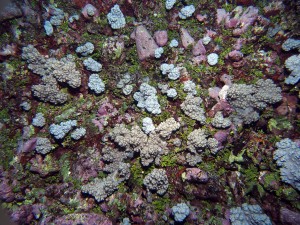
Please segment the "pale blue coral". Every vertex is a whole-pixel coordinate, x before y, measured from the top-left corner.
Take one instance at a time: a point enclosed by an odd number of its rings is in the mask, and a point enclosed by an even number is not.
[[[91,74],[89,78],[88,87],[97,94],[99,94],[103,92],[104,92],[105,88],[105,85],[102,80],[99,76],[98,74]]]
[[[69,121],[62,122],[59,124],[51,124],[49,128],[50,133],[54,136],[55,139],[63,139],[72,129],[72,128],[77,126],[77,121],[75,120],[67,120]]]
[[[101,63],[98,62],[91,58],[88,58],[84,60],[83,63],[87,70],[89,70],[93,72],[100,72],[102,68],[102,67]]]
[[[119,29],[125,27],[126,22],[125,19],[125,18],[118,4],[117,4],[112,8],[111,9],[110,13],[107,14],[107,18],[109,23],[113,29]]]
[[[194,5],[188,5],[190,6],[185,6],[184,9],[183,7],[179,13],[179,17],[182,19],[185,19],[192,16],[192,15],[195,11],[195,9]]]
[[[187,216],[189,215],[190,211],[189,206],[188,208],[187,204],[183,203],[180,203],[172,207],[172,213],[174,217],[174,219],[176,222],[180,222],[184,221]]]
[[[282,181],[283,181],[291,185],[299,191],[300,191],[300,147],[294,142],[288,138],[286,138],[276,143],[277,150],[274,153],[273,157],[277,164],[280,168],[281,177]]]

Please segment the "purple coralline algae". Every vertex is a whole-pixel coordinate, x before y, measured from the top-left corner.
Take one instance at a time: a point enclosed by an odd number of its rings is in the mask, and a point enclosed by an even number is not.
[[[150,57],[154,57],[155,53],[155,50],[159,47],[148,31],[144,26],[140,25],[141,26],[137,26],[131,35],[131,38],[135,40],[136,42],[136,44],[138,56],[140,60],[144,60]]]
[[[98,127],[99,131],[102,131],[104,127],[108,125],[108,120],[112,117],[116,116],[118,113],[117,109],[110,103],[108,101],[104,101],[99,108],[96,115],[96,118],[91,121]]]
[[[190,34],[187,29],[183,28],[180,29],[180,34],[183,47],[186,49],[187,49],[189,45],[194,45],[195,41],[193,37]]]
[[[228,28],[234,28],[233,33],[233,35],[239,36],[247,31],[248,28],[253,25],[258,16],[258,8],[251,6],[244,10],[242,6],[238,6],[230,13],[226,12],[225,9],[217,9],[217,24],[221,24],[222,21],[226,22],[225,23],[225,27]],[[231,15],[234,15],[234,17],[230,18]]]
[[[168,41],[168,35],[166,30],[158,30],[160,31],[156,31],[153,36],[154,36],[154,38],[156,42],[158,45],[158,46],[162,47],[166,45]]]

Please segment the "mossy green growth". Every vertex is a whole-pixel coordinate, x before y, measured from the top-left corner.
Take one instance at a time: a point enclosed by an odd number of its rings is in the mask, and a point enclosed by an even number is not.
[[[160,164],[163,167],[175,167],[177,165],[176,161],[177,163],[177,156],[176,154],[172,152],[173,153],[170,153],[161,157]]]
[[[272,183],[278,181],[280,181],[280,175],[279,171],[275,172],[266,174],[263,178],[264,179],[263,186],[266,190],[270,190],[272,187]]]
[[[140,163],[140,160],[138,159],[136,160],[135,160],[130,168],[131,174],[131,178],[133,179],[133,183],[138,186],[142,187],[143,186],[143,182],[144,176],[145,176],[144,171]]]
[[[1,158],[0,165],[3,166],[3,167],[5,171],[9,169],[10,163],[13,159],[15,155],[15,151],[18,145],[18,139],[19,141],[22,135],[21,132],[21,130],[17,129],[18,130],[14,130],[14,134],[12,134],[10,133],[10,129],[2,129],[0,135],[0,141],[1,147],[0,156]]]
[[[245,177],[246,193],[248,193],[252,191],[254,187],[258,185],[258,181],[259,173],[257,166],[256,168],[255,165],[251,164],[249,167],[243,170],[242,171],[242,172]]]
[[[285,117],[279,117],[277,118],[271,118],[268,122],[268,128],[270,131],[277,130],[289,130],[293,128],[293,127],[289,120]]]
[[[0,113],[0,122],[2,123],[6,123],[10,121],[10,116],[9,109],[7,108],[5,108],[1,110]]]
[[[300,208],[300,197],[298,192],[294,189],[290,187],[288,188],[286,188],[280,189],[280,196],[290,202],[299,210]]]
[[[255,52],[254,45],[250,44],[244,44],[241,49],[241,52],[245,55],[249,55]]]
[[[169,207],[171,202],[171,200],[167,197],[165,196],[154,200],[152,203],[153,206],[156,212],[164,212],[167,206],[168,207]]]
[[[246,150],[247,149],[243,149],[237,156],[233,154],[233,153],[232,151],[228,159],[229,163],[232,164],[234,162],[242,162],[244,161],[243,156],[243,155]]]
[[[65,182],[69,181],[70,175],[70,160],[69,162],[70,155],[71,154],[67,153],[65,154],[59,159],[59,163],[61,166],[60,173],[62,177],[64,182]]]

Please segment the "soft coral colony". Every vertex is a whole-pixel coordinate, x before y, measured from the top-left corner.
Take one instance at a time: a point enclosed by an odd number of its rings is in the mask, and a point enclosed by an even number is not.
[[[157,1],[70,1],[8,3],[0,14],[1,30],[1,59],[3,108],[0,112],[0,141],[2,162],[0,169],[0,197],[12,220],[18,224],[202,224],[300,224],[299,204],[300,172],[299,112],[300,46],[296,27],[298,17],[294,16],[297,3],[275,1],[236,1],[237,4],[214,1],[173,0]]]

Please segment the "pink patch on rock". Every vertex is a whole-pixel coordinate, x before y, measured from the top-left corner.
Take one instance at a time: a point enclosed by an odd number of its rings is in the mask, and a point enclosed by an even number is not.
[[[242,46],[245,42],[245,40],[240,38],[238,38],[236,42],[233,46],[234,49],[238,51],[241,50]]]
[[[214,117],[217,112],[219,111],[223,111],[224,113],[224,115],[230,115],[233,111],[233,109],[227,101],[223,99],[222,99],[217,103],[216,103],[208,113],[208,114],[210,117]]]
[[[161,47],[166,45],[168,41],[168,36],[167,31],[163,30],[161,31],[156,31],[154,34],[154,38],[156,42],[158,45],[159,46]]]
[[[217,9],[217,24],[219,24],[223,21],[225,21],[229,20],[229,13],[225,11],[227,10],[223,9]]]
[[[229,53],[228,54],[229,58],[234,61],[240,61],[243,57],[243,53],[239,51],[235,50],[234,50]]]
[[[204,55],[206,54],[206,50],[201,39],[194,45],[194,46],[192,50],[193,55],[196,56],[200,55]]]
[[[9,55],[15,56],[17,51],[17,45],[13,43],[11,45],[7,44],[0,52],[0,56],[11,56]]]
[[[239,19],[239,25],[241,25],[241,28],[237,28],[233,30],[233,35],[237,35],[238,36],[246,32],[249,26],[253,25],[254,21],[257,19],[258,15],[258,8],[251,6],[249,6],[243,13]]]
[[[219,98],[219,93],[221,89],[218,87],[212,87],[214,88],[209,88],[208,90],[209,92],[209,96],[213,98],[217,101],[221,100]]]
[[[229,134],[229,131],[226,131],[220,130],[214,134],[214,137],[219,143],[220,144],[224,143],[226,141]]]
[[[186,173],[185,177],[187,181],[195,182],[199,182],[204,183],[208,182],[208,176],[207,172],[204,171],[198,168],[188,168],[186,169]]]
[[[20,153],[27,153],[32,151],[36,148],[36,144],[37,138],[32,138],[30,139],[23,144],[22,143],[19,147],[18,145],[18,149],[17,152]]]
[[[206,15],[198,14],[197,13],[196,18],[199,22],[203,22],[207,19],[207,15],[205,14]]]
[[[192,59],[193,65],[197,65],[196,66],[200,65],[201,62],[205,62],[207,59],[206,55],[201,55],[199,56],[193,57]]]
[[[84,8],[82,10],[82,15],[85,16],[83,17],[87,19],[91,18],[100,16],[99,15],[99,12],[97,8],[96,9],[93,5],[89,4],[86,4]],[[93,16],[89,16],[88,13],[88,9],[92,10],[94,11],[94,15]]]
[[[138,26],[137,26],[131,35],[131,38],[135,40],[136,42],[136,44],[138,56],[140,60],[144,60],[151,57],[154,57],[155,53],[155,51],[158,47],[158,46],[146,28],[142,25]]]
[[[118,113],[117,109],[110,103],[107,101],[106,101],[102,103],[102,104],[99,108],[96,115],[96,118],[91,121],[95,124],[94,125],[98,127],[99,131],[102,131],[104,127],[107,123],[107,120],[112,117],[117,115]]]
[[[224,74],[220,77],[220,79],[223,83],[224,82],[225,85],[231,86],[232,84],[232,77],[230,75]]]
[[[225,27],[228,28],[234,28],[238,25],[239,21],[239,20],[235,18],[231,18],[233,19],[229,19],[225,24]]]
[[[218,33],[212,30],[206,30],[206,32],[205,36],[210,36],[208,37],[212,38],[216,37],[217,34]]]
[[[0,184],[0,200],[6,202],[12,202],[15,198],[15,194],[14,194],[12,189],[10,185],[9,186],[8,181],[7,179],[3,179],[1,183]]]
[[[181,27],[180,32],[182,44],[185,49],[187,49],[189,45],[194,45],[195,41],[194,40],[187,30],[188,29],[182,28]]]

